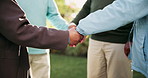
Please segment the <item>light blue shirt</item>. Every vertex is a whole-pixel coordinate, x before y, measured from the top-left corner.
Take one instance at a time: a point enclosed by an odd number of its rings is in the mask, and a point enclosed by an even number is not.
[[[61,17],[58,10],[54,0],[17,0],[17,1],[19,5],[25,13],[27,18],[31,24],[39,26],[46,26],[46,19],[48,19],[51,23],[54,26],[59,29],[63,30],[67,30],[68,28],[67,22]],[[29,55],[30,54],[41,54],[46,53],[46,51],[48,50],[44,49],[28,48]]]
[[[148,0],[116,0],[110,5],[109,5],[102,10],[99,10],[93,13],[92,13],[85,18],[80,21],[79,24],[76,29],[78,32],[84,35],[88,35],[102,32],[112,30],[114,30],[121,26],[125,26],[124,25],[129,23],[133,21],[135,21],[134,28],[134,33],[132,49],[132,69],[136,70],[136,71],[140,72],[146,76],[148,78]]]

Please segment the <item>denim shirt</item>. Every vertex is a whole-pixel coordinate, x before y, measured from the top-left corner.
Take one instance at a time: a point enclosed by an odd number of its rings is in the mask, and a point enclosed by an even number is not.
[[[17,1],[19,5],[25,13],[27,18],[31,24],[39,26],[46,26],[46,19],[50,21],[52,25],[59,29],[63,30],[67,30],[68,28],[67,22],[60,16],[59,12],[54,0],[17,0]],[[30,54],[42,54],[47,52],[49,50],[44,49],[28,48],[29,55]]]
[[[135,21],[135,25],[133,33],[133,39],[132,52],[131,57],[132,55],[131,59],[132,57],[132,67],[133,69],[138,71],[142,73],[147,77],[148,77],[148,56],[147,58],[148,54],[148,16],[144,17],[139,20]]]
[[[135,21],[134,33],[133,38],[132,55],[132,69],[136,70],[136,71],[140,72],[146,76],[148,78],[148,0],[115,0],[114,2],[103,9],[101,10],[96,11],[93,13],[92,13],[85,18],[80,21],[79,24],[76,29],[80,34],[84,35],[88,35],[102,32],[106,31],[113,30],[119,27],[129,23],[133,21]]]

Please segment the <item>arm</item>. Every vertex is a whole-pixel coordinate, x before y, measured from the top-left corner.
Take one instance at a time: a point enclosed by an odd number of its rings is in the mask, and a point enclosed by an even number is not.
[[[66,30],[68,29],[68,25],[66,21],[62,18],[58,10],[57,5],[56,5],[54,0],[48,0],[48,4],[49,4],[47,12],[47,18],[51,23],[51,24],[59,29]]]
[[[16,45],[21,45],[30,47],[41,48],[45,49],[46,48],[59,49],[63,49],[67,47],[69,35],[68,31],[64,31],[52,29],[50,29],[43,27],[39,27],[31,25],[29,23],[25,17],[24,18],[24,14],[21,10],[16,4],[13,0],[3,0],[0,4],[0,34],[4,36],[7,39],[13,43],[18,44]]]
[[[148,7],[147,3],[148,5],[148,0],[118,0],[114,1],[111,5],[109,5],[102,10],[99,10],[95,12],[90,14],[85,18],[80,21],[78,26],[77,27],[77,31],[82,34],[84,35],[88,35],[102,32],[116,29],[117,28],[133,21],[141,18],[147,15],[148,13]]]
[[[87,0],[80,11],[77,15],[72,21],[74,23],[77,25],[78,25],[79,21],[84,18],[88,15],[90,14],[90,12],[91,0]]]

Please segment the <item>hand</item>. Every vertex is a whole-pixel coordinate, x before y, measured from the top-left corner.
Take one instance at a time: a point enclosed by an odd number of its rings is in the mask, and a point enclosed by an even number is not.
[[[76,28],[76,24],[72,23],[70,23],[68,27],[68,29],[72,28]],[[69,44],[71,45],[68,46],[72,47],[76,47],[76,45]]]
[[[132,44],[132,42],[127,42],[124,47],[124,52],[126,56],[128,56],[130,52],[130,47]]]
[[[82,43],[85,41],[86,37],[87,36],[83,36],[82,40],[79,42]]]
[[[68,29],[73,28],[77,29],[76,28],[76,24],[74,23],[70,23]],[[80,41],[80,43],[83,43],[85,41],[86,37],[87,36],[83,36],[83,37]],[[71,47],[76,47],[76,45],[68,45]]]
[[[78,33],[75,29],[77,28],[73,27],[68,30],[69,32],[69,37],[70,41],[69,45],[71,46],[75,45],[76,46],[83,38],[83,36]]]
[[[83,36],[79,42],[82,43],[85,41],[86,37],[87,36]],[[76,47],[76,45],[69,44],[70,47]]]
[[[74,23],[70,23],[68,27],[68,29],[73,28],[73,27],[76,28],[76,25]]]

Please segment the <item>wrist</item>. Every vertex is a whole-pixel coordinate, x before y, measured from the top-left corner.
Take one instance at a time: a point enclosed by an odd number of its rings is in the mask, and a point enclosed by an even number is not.
[[[68,24],[68,26],[75,25],[76,27],[76,24],[72,22]]]

